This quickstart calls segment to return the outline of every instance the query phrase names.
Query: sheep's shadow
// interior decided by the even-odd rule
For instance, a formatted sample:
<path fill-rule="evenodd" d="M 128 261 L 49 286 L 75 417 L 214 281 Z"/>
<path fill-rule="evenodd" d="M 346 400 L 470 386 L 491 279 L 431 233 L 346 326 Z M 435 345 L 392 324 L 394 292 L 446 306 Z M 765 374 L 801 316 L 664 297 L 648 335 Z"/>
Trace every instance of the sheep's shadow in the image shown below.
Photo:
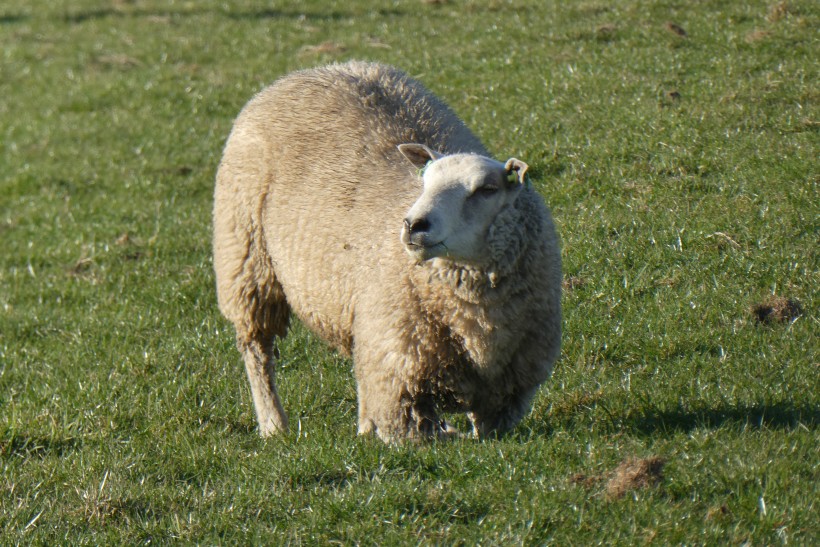
<path fill-rule="evenodd" d="M 796 404 L 792 402 L 780 402 L 771 404 L 759 403 L 733 406 L 729 405 L 696 409 L 680 409 L 652 412 L 622 420 L 622 429 L 627 429 L 639 434 L 648 435 L 684 433 L 699 429 L 715 429 L 731 425 L 745 429 L 758 430 L 762 429 L 789 430 L 800 428 L 815 428 L 820 420 L 820 408 L 812 406 Z"/>
<path fill-rule="evenodd" d="M 605 430 L 612 433 L 625 433 L 645 437 L 669 436 L 704 429 L 717 429 L 728 427 L 744 430 L 776 430 L 787 431 L 799 429 L 814 430 L 820 422 L 820 406 L 785 401 L 776 403 L 728 404 L 703 408 L 647 409 L 643 412 L 611 412 L 607 410 L 607 417 L 599 421 L 595 428 L 599 431 Z M 542 420 L 529 418 L 519 430 L 519 434 L 528 435 L 551 435 L 558 429 L 573 427 L 573 420 L 564 416 L 555 420 L 548 417 Z"/>
<path fill-rule="evenodd" d="M 63 457 L 70 452 L 76 450 L 80 445 L 79 439 L 75 438 L 60 439 L 46 436 L 41 436 L 20 434 L 16 434 L 6 439 L 0 439 L 0 459 L 6 458 L 43 459 L 49 456 Z"/>
<path fill-rule="evenodd" d="M 13 13 L 8 13 L 4 14 L 0 14 L 0 25 L 19 23 L 30 19 L 30 16 L 23 14 Z"/>

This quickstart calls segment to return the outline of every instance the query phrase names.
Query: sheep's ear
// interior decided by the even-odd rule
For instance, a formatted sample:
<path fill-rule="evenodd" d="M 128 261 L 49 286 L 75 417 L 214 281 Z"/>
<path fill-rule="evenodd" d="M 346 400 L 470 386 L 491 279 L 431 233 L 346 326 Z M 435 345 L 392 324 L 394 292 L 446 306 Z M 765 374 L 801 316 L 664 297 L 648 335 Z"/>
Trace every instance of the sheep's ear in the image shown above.
<path fill-rule="evenodd" d="M 524 162 L 515 158 L 510 158 L 505 164 L 505 168 L 508 178 L 511 183 L 517 182 L 523 186 L 525 183 L 525 174 L 529 166 Z"/>
<path fill-rule="evenodd" d="M 444 156 L 423 144 L 411 143 L 398 145 L 399 150 L 415 167 L 420 169 L 426 166 L 428 162 L 436 160 Z"/>

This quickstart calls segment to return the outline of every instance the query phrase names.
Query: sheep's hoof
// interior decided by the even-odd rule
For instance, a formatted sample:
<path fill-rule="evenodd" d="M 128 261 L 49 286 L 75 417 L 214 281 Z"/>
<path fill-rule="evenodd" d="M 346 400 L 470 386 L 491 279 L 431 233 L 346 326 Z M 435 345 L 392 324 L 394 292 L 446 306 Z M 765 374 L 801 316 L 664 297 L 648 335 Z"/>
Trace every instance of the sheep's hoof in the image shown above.
<path fill-rule="evenodd" d="M 370 435 L 376 433 L 377 429 L 374 422 L 370 419 L 366 419 L 359 422 L 358 433 L 360 435 Z"/>
<path fill-rule="evenodd" d="M 268 438 L 283 434 L 287 434 L 288 430 L 288 422 L 286 417 L 280 422 L 272 417 L 266 420 L 260 421 L 259 426 L 259 433 L 262 438 Z"/>
<path fill-rule="evenodd" d="M 461 432 L 456 428 L 447 422 L 442 420 L 441 424 L 441 428 L 438 434 L 438 438 L 447 440 L 461 438 L 462 436 Z"/>

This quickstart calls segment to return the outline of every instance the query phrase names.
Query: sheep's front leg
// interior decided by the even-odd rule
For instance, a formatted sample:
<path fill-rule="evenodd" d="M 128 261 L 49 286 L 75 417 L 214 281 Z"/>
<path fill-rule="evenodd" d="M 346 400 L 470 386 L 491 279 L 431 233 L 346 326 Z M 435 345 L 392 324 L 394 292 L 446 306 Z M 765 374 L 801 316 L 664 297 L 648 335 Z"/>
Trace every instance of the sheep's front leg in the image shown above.
<path fill-rule="evenodd" d="M 354 356 L 356 374 L 358 397 L 359 434 L 377 434 L 385 443 L 406 437 L 410 421 L 407 396 L 403 393 L 402 382 L 393 375 L 379 367 L 372 367 L 362 363 L 362 356 Z"/>
<path fill-rule="evenodd" d="M 474 434 L 480 438 L 491 438 L 499 436 L 514 428 L 530 409 L 530 404 L 537 390 L 537 387 L 516 390 L 516 391 L 493 404 L 496 401 L 484 401 L 481 405 L 469 412 L 468 416 L 472 423 Z"/>
<path fill-rule="evenodd" d="M 277 391 L 274 378 L 275 356 L 276 351 L 272 343 L 272 338 L 258 338 L 247 341 L 238 341 L 237 345 L 243 356 L 246 370 L 250 385 L 261 436 L 267 437 L 280 432 L 286 432 L 288 428 L 288 418 L 281 404 Z"/>
<path fill-rule="evenodd" d="M 356 370 L 359 410 L 359 434 L 376 434 L 386 442 L 398 441 L 407 438 L 430 438 L 451 436 L 455 431 L 438 417 L 436 401 L 432 395 L 417 391 L 412 380 L 406 376 L 408 371 L 413 371 L 417 367 L 396 352 L 372 353 L 359 348 L 354 353 Z"/>

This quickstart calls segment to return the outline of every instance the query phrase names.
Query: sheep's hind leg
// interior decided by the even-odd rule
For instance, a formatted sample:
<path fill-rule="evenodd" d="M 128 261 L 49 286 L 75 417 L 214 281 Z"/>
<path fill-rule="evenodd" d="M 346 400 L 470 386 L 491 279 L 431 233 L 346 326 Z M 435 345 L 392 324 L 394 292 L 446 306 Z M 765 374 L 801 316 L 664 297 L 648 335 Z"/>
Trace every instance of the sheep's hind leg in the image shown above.
<path fill-rule="evenodd" d="M 263 437 L 287 430 L 287 417 L 282 407 L 274 381 L 275 359 L 274 338 L 286 336 L 290 311 L 281 286 L 278 282 L 265 249 L 258 243 L 262 235 L 240 231 L 237 226 L 259 226 L 259 221 L 253 221 L 249 216 L 236 219 L 233 210 L 225 205 L 235 198 L 230 193 L 237 184 L 232 182 L 233 175 L 220 169 L 217 187 L 214 220 L 214 263 L 219 307 L 225 317 L 232 322 L 236 330 L 237 347 L 242 355 L 250 385 L 260 432 Z"/>
<path fill-rule="evenodd" d="M 275 359 L 277 352 L 273 345 L 273 336 L 258 336 L 246 341 L 239 339 L 237 346 L 243 356 L 246 370 L 250 385 L 261 436 L 266 437 L 273 435 L 279 432 L 286 432 L 288 428 L 288 419 L 280 400 L 275 383 Z"/>

